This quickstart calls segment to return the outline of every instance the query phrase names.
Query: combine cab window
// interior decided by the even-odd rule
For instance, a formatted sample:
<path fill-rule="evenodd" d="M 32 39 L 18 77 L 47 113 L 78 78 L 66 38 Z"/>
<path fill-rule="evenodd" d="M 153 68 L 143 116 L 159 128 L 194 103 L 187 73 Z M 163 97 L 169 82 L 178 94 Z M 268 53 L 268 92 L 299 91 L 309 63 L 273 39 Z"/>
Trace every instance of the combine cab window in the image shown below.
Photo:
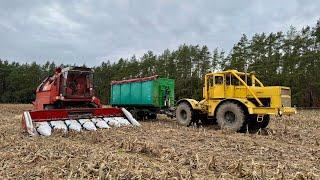
<path fill-rule="evenodd" d="M 88 72 L 74 71 L 70 71 L 64 74 L 65 82 L 65 91 L 64 95 L 71 97 L 71 96 L 78 97 L 90 97 L 91 93 L 92 82 L 93 78 L 92 79 L 92 74 Z"/>

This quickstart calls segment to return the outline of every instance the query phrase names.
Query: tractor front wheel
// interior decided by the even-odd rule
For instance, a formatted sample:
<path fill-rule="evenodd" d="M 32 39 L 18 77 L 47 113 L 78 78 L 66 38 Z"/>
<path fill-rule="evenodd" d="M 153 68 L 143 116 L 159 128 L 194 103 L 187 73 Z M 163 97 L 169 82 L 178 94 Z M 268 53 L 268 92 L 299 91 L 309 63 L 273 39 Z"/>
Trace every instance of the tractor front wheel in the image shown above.
<path fill-rule="evenodd" d="M 176 110 L 176 118 L 179 124 L 186 126 L 190 125 L 192 121 L 192 115 L 193 117 L 192 113 L 193 115 L 192 108 L 186 103 L 183 103 L 179 104 Z"/>
<path fill-rule="evenodd" d="M 218 125 L 222 128 L 231 129 L 229 130 L 235 131 L 239 131 L 243 125 L 245 121 L 245 114 L 243 110 L 240 106 L 235 103 L 230 102 L 226 102 L 219 107 L 216 116 Z"/>

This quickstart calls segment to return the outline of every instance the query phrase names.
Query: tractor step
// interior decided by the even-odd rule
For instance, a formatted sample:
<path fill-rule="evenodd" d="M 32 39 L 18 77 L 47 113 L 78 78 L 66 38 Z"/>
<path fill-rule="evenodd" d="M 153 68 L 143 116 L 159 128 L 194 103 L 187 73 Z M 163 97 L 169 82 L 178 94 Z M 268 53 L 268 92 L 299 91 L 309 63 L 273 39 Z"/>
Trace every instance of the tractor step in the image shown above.
<path fill-rule="evenodd" d="M 257 122 L 262 122 L 264 119 L 264 115 L 262 115 L 258 114 L 257 117 Z"/>

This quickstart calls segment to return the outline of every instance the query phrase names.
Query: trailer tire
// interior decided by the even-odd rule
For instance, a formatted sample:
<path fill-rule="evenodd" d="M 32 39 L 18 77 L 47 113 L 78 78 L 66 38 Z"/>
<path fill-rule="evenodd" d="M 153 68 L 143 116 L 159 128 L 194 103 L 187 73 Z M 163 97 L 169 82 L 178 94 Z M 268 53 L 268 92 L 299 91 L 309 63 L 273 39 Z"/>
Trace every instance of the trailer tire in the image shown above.
<path fill-rule="evenodd" d="M 157 119 L 157 114 L 155 113 L 149 113 L 147 116 L 148 120 L 153 120 Z"/>
<path fill-rule="evenodd" d="M 245 120 L 245 114 L 242 108 L 238 104 L 231 102 L 226 102 L 223 104 L 218 108 L 216 116 L 218 125 L 221 127 L 219 128 L 224 128 L 228 129 L 232 131 L 240 131 L 244 124 Z"/>
<path fill-rule="evenodd" d="M 132 114 L 133 118 L 137 119 L 135 120 L 140 120 L 137 114 L 137 111 L 135 109 L 131 109 L 129 112 Z"/>
<path fill-rule="evenodd" d="M 180 124 L 184 126 L 189 126 L 191 124 L 193 115 L 192 108 L 186 103 L 184 102 L 179 104 L 176 110 L 176 118 L 179 124 Z"/>

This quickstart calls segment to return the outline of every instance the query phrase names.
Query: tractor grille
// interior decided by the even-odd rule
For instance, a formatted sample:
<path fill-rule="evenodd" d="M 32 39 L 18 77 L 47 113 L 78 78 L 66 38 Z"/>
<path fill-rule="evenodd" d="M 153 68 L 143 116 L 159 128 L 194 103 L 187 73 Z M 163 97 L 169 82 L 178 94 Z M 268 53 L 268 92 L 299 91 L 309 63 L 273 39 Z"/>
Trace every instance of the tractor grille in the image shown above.
<path fill-rule="evenodd" d="M 291 90 L 288 88 L 281 88 L 281 103 L 283 107 L 291 107 Z"/>
<path fill-rule="evenodd" d="M 270 106 L 271 99 L 269 98 L 260 98 L 258 99 L 262 102 L 263 106 L 267 107 L 271 107 Z M 259 103 L 253 98 L 248 98 L 248 100 L 257 106 L 259 106 Z"/>
<path fill-rule="evenodd" d="M 291 98 L 289 97 L 282 97 L 281 100 L 283 108 L 284 107 L 291 107 Z"/>
<path fill-rule="evenodd" d="M 286 88 L 282 88 L 281 91 L 281 95 L 287 95 L 291 96 L 291 90 Z"/>

